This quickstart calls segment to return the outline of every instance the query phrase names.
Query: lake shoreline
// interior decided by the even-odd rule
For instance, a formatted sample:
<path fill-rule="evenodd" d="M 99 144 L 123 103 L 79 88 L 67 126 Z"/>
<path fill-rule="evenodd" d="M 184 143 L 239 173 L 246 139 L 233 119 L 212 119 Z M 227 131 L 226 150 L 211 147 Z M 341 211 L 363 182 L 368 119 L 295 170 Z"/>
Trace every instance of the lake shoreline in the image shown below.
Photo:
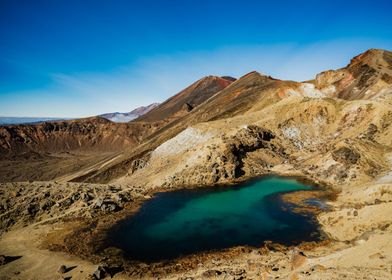
<path fill-rule="evenodd" d="M 158 193 L 151 199 L 144 202 L 141 209 L 136 213 L 119 222 L 108 231 L 107 246 L 122 248 L 126 257 L 131 260 L 136 260 L 148 262 L 168 261 L 190 254 L 195 254 L 205 251 L 218 251 L 226 248 L 249 245 L 256 248 L 263 245 L 263 240 L 271 240 L 287 245 L 297 245 L 297 240 L 309 241 L 319 235 L 317 231 L 318 227 L 311 211 L 292 211 L 300 206 L 281 199 L 283 194 L 314 190 L 314 186 L 306 185 L 293 178 L 277 176 L 263 176 L 238 184 L 226 186 L 221 185 L 190 189 L 180 189 L 175 191 Z M 280 225 L 288 228 L 282 231 Z M 198 246 L 192 245 L 196 242 Z"/>
<path fill-rule="evenodd" d="M 166 279 L 179 279 L 184 275 L 200 275 L 214 275 L 215 271 L 224 275 L 237 275 L 245 272 L 249 277 L 263 275 L 273 275 L 278 276 L 295 274 L 299 271 L 307 271 L 315 265 L 321 267 L 332 265 L 317 273 L 328 275 L 337 271 L 335 263 L 342 262 L 346 265 L 350 265 L 350 259 L 355 257 L 350 251 L 361 252 L 365 247 L 365 253 L 375 251 L 376 245 L 388 246 L 388 236 L 382 233 L 389 230 L 386 223 L 380 225 L 381 235 L 377 232 L 367 241 L 360 233 L 362 225 L 355 227 L 369 211 L 380 210 L 376 221 L 388 219 L 388 195 L 383 186 L 372 183 L 353 184 L 339 192 L 341 188 L 339 184 L 335 187 L 325 186 L 317 187 L 312 191 L 285 193 L 282 197 L 284 201 L 297 203 L 322 194 L 331 193 L 330 198 L 321 197 L 322 201 L 326 199 L 330 210 L 314 214 L 318 224 L 327 237 L 321 242 L 302 242 L 297 246 L 287 247 L 271 242 L 267 242 L 259 248 L 243 246 L 217 252 L 202 253 L 167 262 L 155 263 L 150 265 L 139 262 L 132 262 L 125 260 L 119 251 L 114 248 L 109 248 L 102 253 L 100 245 L 105 237 L 105 232 L 113 225 L 137 211 L 143 202 L 151 198 L 159 189 L 147 191 L 141 188 L 129 188 L 119 185 L 97 185 L 73 183 L 53 184 L 49 182 L 17 183 L 17 185 L 25 189 L 30 197 L 36 193 L 41 193 L 43 188 L 68 196 L 78 192 L 78 189 L 93 189 L 99 196 L 111 194 L 130 194 L 129 198 L 123 205 L 121 211 L 108 213 L 92 208 L 70 208 L 71 212 L 54 212 L 52 219 L 37 215 L 35 222 L 27 221 L 13 227 L 10 231 L 3 234 L 0 244 L 3 254 L 10 255 L 23 255 L 22 262 L 31 264 L 35 263 L 38 255 L 46 261 L 45 268 L 34 266 L 34 275 L 40 275 L 46 271 L 56 271 L 60 264 L 78 265 L 81 270 L 80 277 L 96 270 L 98 264 L 122 269 L 115 279 L 133 279 L 162 277 Z M 357 204 L 364 200 L 360 191 L 366 188 L 374 190 L 371 197 L 367 197 L 366 205 Z M 2 274 L 19 269 L 18 261 L 7 265 L 8 269 Z M 323 256 L 333 256 L 338 253 L 346 257 L 342 261 L 328 258 Z M 350 225 L 341 229 L 340 216 Z M 15 184 L 9 184 L 4 190 L 15 190 Z M 291 173 L 285 176 L 284 172 L 278 176 L 297 178 Z M 296 264 L 298 258 L 306 261 Z M 350 244 L 346 241 L 355 238 Z M 373 276 L 375 271 L 369 268 Z M 35 185 L 38 190 L 31 189 Z M 378 259 L 371 259 L 373 263 Z M 358 262 L 363 260 L 356 258 Z"/>
<path fill-rule="evenodd" d="M 174 189 L 158 188 L 145 192 L 144 196 L 139 197 L 130 203 L 126 203 L 122 211 L 95 219 L 75 223 L 71 221 L 71 227 L 75 226 L 74 231 L 63 238 L 64 241 L 62 246 L 52 247 L 45 240 L 42 247 L 57 251 L 65 251 L 70 254 L 95 263 L 104 263 L 113 266 L 119 266 L 123 267 L 125 271 L 129 271 L 133 274 L 142 275 L 147 274 L 165 275 L 172 271 L 177 271 L 179 264 L 184 267 L 184 271 L 188 269 L 197 267 L 198 263 L 207 261 L 217 257 L 229 260 L 235 255 L 239 255 L 246 251 L 251 251 L 255 250 L 262 253 L 266 247 L 280 252 L 287 252 L 291 250 L 295 247 L 315 248 L 326 244 L 330 242 L 326 235 L 317 221 L 316 213 L 312 210 L 305 207 L 301 207 L 308 214 L 314 215 L 314 222 L 317 224 L 318 228 L 324 239 L 317 242 L 304 242 L 294 246 L 286 246 L 276 243 L 268 242 L 260 249 L 249 246 L 239 246 L 222 250 L 206 252 L 185 256 L 172 260 L 149 264 L 128 259 L 122 256 L 122 252 L 115 248 L 105 248 L 104 240 L 106 239 L 107 233 L 114 225 L 134 214 L 139 210 L 143 203 L 152 198 L 159 193 L 189 189 L 222 187 L 222 184 L 217 184 L 213 186 L 186 186 Z M 248 182 L 262 178 L 274 176 L 297 180 L 301 182 L 305 182 L 321 192 L 333 192 L 331 188 L 326 184 L 314 181 L 310 178 L 296 174 L 291 174 L 287 175 L 275 173 L 267 173 L 263 175 L 251 178 L 243 178 L 230 183 L 229 185 L 244 184 Z M 285 202 L 295 206 L 296 200 L 291 197 L 284 197 Z M 94 230 L 90 231 L 84 229 L 91 228 L 94 223 Z M 294 191 L 291 193 L 302 192 L 300 191 Z"/>

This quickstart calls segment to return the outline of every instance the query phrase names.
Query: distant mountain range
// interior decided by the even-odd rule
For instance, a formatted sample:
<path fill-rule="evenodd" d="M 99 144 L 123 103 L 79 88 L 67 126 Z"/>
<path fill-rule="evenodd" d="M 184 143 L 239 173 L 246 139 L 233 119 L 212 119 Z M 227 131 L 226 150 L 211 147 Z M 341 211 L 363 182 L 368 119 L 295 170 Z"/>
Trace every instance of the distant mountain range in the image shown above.
<path fill-rule="evenodd" d="M 35 117 L 0 117 L 0 125 L 4 125 L 23 124 L 33 124 L 42 122 L 47 121 L 52 121 L 65 120 L 68 118 L 55 118 Z"/>
<path fill-rule="evenodd" d="M 158 106 L 161 103 L 153 103 L 147 106 L 142 106 L 135 109 L 129 112 L 121 113 L 120 112 L 108 113 L 100 115 L 99 116 L 114 122 L 122 123 L 131 121 L 147 113 Z"/>
<path fill-rule="evenodd" d="M 123 123 L 128 122 L 141 116 L 147 113 L 159 105 L 159 103 L 153 103 L 147 106 L 142 106 L 135 109 L 129 112 L 123 113 L 118 112 L 110 113 L 100 115 L 98 116 L 117 123 Z M 0 125 L 7 125 L 30 124 L 37 124 L 42 122 L 51 121 L 71 120 L 71 118 L 65 118 L 43 117 L 0 117 Z"/>

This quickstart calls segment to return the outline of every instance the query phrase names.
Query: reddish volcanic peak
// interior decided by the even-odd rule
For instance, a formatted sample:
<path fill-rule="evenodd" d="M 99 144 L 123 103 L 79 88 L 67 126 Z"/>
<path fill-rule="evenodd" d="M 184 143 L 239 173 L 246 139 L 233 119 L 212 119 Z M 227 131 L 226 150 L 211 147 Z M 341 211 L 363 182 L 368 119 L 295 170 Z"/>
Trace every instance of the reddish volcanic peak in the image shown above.
<path fill-rule="evenodd" d="M 221 76 L 222 79 L 228 80 L 232 82 L 236 81 L 236 78 L 229 76 Z"/>
<path fill-rule="evenodd" d="M 149 112 L 137 119 L 139 121 L 153 121 L 173 119 L 177 118 L 184 115 L 184 113 L 188 112 L 187 110 L 183 110 L 185 104 L 190 105 L 186 107 L 194 108 L 196 107 L 211 97 L 231 84 L 232 80 L 229 79 L 210 75 L 212 76 L 207 76 L 199 80 L 194 83 L 170 98 Z"/>
<path fill-rule="evenodd" d="M 224 88 L 228 86 L 228 85 L 232 83 L 233 82 L 227 79 L 222 78 L 218 78 L 217 81 L 222 88 Z"/>

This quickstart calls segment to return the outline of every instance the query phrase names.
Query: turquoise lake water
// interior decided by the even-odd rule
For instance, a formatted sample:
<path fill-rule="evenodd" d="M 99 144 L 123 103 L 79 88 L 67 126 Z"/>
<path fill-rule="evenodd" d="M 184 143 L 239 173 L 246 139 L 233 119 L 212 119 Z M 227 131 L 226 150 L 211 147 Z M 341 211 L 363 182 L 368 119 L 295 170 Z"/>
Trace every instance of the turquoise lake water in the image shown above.
<path fill-rule="evenodd" d="M 148 262 L 170 259 L 189 254 L 212 250 L 222 249 L 240 245 L 261 246 L 265 240 L 269 240 L 286 244 L 294 244 L 304 241 L 314 240 L 319 238 L 317 227 L 310 216 L 299 215 L 282 209 L 283 203 L 279 197 L 279 193 L 298 190 L 310 190 L 310 186 L 302 184 L 294 179 L 277 177 L 266 177 L 234 186 L 220 187 L 213 187 L 160 193 L 150 200 L 146 201 L 135 215 L 119 223 L 108 232 L 108 245 L 123 249 L 125 256 L 132 259 Z"/>

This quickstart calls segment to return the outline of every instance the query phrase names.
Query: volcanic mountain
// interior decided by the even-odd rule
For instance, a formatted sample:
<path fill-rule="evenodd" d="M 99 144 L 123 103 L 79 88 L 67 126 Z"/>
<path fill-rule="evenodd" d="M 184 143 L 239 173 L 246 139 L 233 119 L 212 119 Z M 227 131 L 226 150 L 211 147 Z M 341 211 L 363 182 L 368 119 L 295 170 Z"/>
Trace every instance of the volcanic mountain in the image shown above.
<path fill-rule="evenodd" d="M 189 112 L 181 110 L 190 103 L 194 108 L 231 83 L 231 81 L 217 77 L 209 76 L 201 79 L 179 93 L 176 96 L 159 105 L 155 104 L 134 110 L 132 114 L 139 115 L 146 114 L 146 120 L 140 119 L 125 123 L 115 123 L 100 116 L 77 120 L 45 122 L 34 125 L 18 125 L 0 126 L 0 181 L 35 179 L 33 180 L 47 180 L 62 176 L 75 170 L 79 170 L 83 167 L 90 168 L 103 160 L 115 157 L 125 149 L 135 147 L 151 134 L 163 127 L 169 122 Z M 161 119 L 153 119 L 156 112 L 165 111 L 166 115 Z M 35 170 L 39 166 L 39 171 Z"/>
<path fill-rule="evenodd" d="M 67 153 L 67 161 L 76 151 L 79 159 L 78 171 L 74 175 L 66 169 L 68 179 L 100 181 L 105 182 L 134 171 L 135 162 L 146 161 L 153 150 L 188 127 L 200 123 L 230 119 L 238 116 L 243 118 L 256 112 L 260 112 L 269 107 L 286 103 L 296 98 L 310 98 L 309 101 L 325 102 L 326 98 L 338 98 L 335 100 L 370 100 L 389 99 L 390 86 L 392 82 L 391 63 L 391 52 L 372 49 L 352 59 L 347 67 L 337 70 L 330 70 L 318 74 L 315 79 L 304 83 L 280 80 L 254 72 L 249 73 L 237 80 L 233 78 L 210 76 L 201 79 L 159 105 L 148 106 L 146 113 L 129 123 L 115 124 L 98 117 L 73 121 L 49 122 L 33 126 L 9 126 L 0 128 L 2 156 L 6 160 L 14 160 L 18 157 L 49 158 L 58 165 L 65 158 L 58 153 Z M 2 174 L 3 180 L 28 178 L 28 173 L 21 162 L 22 173 L 17 170 L 9 171 L 4 167 Z M 80 163 L 81 154 L 88 153 L 88 163 Z M 109 164 L 97 165 L 92 162 L 103 162 L 108 159 Z M 40 179 L 54 179 L 52 175 Z M 222 131 L 227 127 L 223 123 Z"/>
<path fill-rule="evenodd" d="M 259 114 L 265 120 L 270 119 L 277 111 L 284 110 L 293 111 L 292 114 L 286 113 L 276 116 L 275 123 L 281 134 L 283 143 L 291 138 L 287 147 L 294 143 L 296 149 L 300 148 L 305 145 L 301 141 L 311 142 L 310 139 L 319 138 L 321 126 L 305 128 L 305 123 L 311 121 L 313 117 L 321 122 L 332 122 L 330 126 L 324 127 L 330 129 L 333 123 L 337 121 L 337 115 L 329 115 L 333 111 L 354 105 L 343 100 L 385 100 L 383 105 L 391 99 L 391 52 L 380 50 L 370 50 L 353 59 L 347 67 L 335 71 L 331 70 L 321 73 L 313 80 L 303 83 L 279 80 L 254 72 L 245 75 L 214 95 L 205 102 L 181 118 L 150 135 L 142 145 L 125 150 L 123 154 L 104 169 L 83 175 L 82 180 L 104 181 L 108 180 L 107 171 L 111 174 L 110 179 L 125 175 L 129 170 L 134 171 L 133 162 L 136 158 L 150 156 L 152 151 L 188 127 L 198 124 L 208 123 L 219 131 L 227 130 L 227 123 L 231 120 L 243 119 L 243 125 L 248 125 L 257 120 L 247 118 Z M 139 119 L 146 120 L 153 120 L 150 114 L 155 115 L 161 107 L 166 107 L 165 102 L 159 107 Z M 336 108 L 332 109 L 328 98 L 336 99 Z M 338 131 L 344 129 L 338 127 L 346 121 L 341 119 L 341 123 L 334 124 Z M 360 124 L 355 122 L 356 132 L 364 130 L 356 127 Z M 300 127 L 289 125 L 299 121 Z M 354 113 L 342 116 L 346 119 L 349 115 L 353 119 Z M 276 110 L 268 114 L 260 112 L 269 112 L 272 108 Z M 374 108 L 380 108 L 380 105 L 374 104 Z M 291 117 L 284 121 L 286 115 Z M 363 106 L 361 101 L 357 106 Z M 293 103 L 291 108 L 287 103 Z M 302 140 L 295 140 L 298 136 Z M 299 99 L 304 100 L 297 104 Z M 303 108 L 303 112 L 297 110 Z"/>
<path fill-rule="evenodd" d="M 199 80 L 164 102 L 149 112 L 138 118 L 137 121 L 146 121 L 150 122 L 162 120 L 166 120 L 170 121 L 176 119 L 185 115 L 196 107 L 207 100 L 215 94 L 229 85 L 236 79 L 229 77 L 208 76 Z"/>

